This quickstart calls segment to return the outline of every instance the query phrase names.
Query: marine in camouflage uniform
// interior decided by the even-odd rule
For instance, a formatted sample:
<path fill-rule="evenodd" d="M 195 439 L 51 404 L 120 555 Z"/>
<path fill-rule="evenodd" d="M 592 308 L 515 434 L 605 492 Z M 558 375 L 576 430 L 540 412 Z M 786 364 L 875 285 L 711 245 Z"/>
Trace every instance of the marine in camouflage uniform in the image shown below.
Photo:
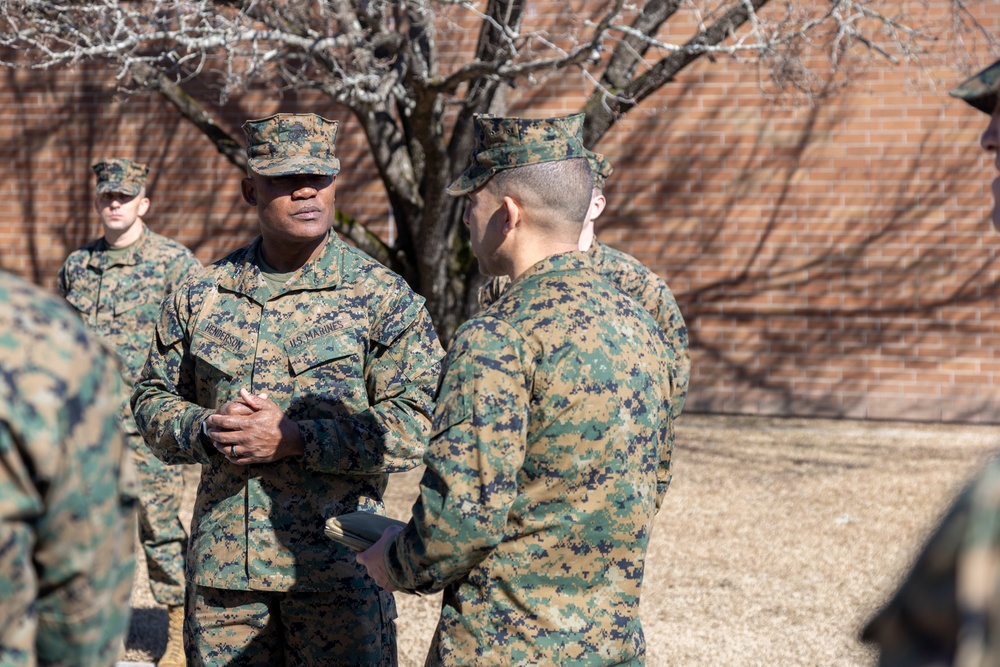
<path fill-rule="evenodd" d="M 986 466 L 959 496 L 926 543 L 900 587 L 885 606 L 862 629 L 862 640 L 875 643 L 879 650 L 879 665 L 886 667 L 949 665 L 956 667 L 992 667 L 1000 664 L 1000 459 L 995 459 Z M 952 94 L 992 117 L 982 139 L 982 146 L 995 154 L 1000 148 L 1000 112 L 997 102 L 1000 91 L 1000 60 L 952 90 Z M 994 224 L 1000 229 L 1000 192 L 995 184 Z"/>
<path fill-rule="evenodd" d="M 117 352 L 122 362 L 124 380 L 129 388 L 137 381 L 148 352 L 162 300 L 201 266 L 186 246 L 148 230 L 142 217 L 150 206 L 144 189 L 149 167 L 123 158 L 110 158 L 95 162 L 96 186 L 95 209 L 102 219 L 104 235 L 71 253 L 59 271 L 57 290 L 77 311 L 86 324 Z M 149 451 L 135 425 L 126 397 L 122 420 L 128 443 L 135 456 L 140 486 L 140 511 L 139 534 L 145 555 L 151 590 L 156 601 L 167 607 L 170 624 L 168 648 L 160 665 L 183 665 L 180 629 L 183 622 L 184 586 L 184 562 L 188 535 L 180 517 L 184 483 L 182 467 L 164 465 Z"/>
<path fill-rule="evenodd" d="M 0 272 L 0 465 L 0 664 L 5 666 L 64 665 L 68 667 L 108 666 L 118 657 L 129 618 L 129 600 L 134 569 L 135 477 L 119 424 L 123 390 L 116 361 L 86 329 L 63 301 L 5 272 Z"/>
<path fill-rule="evenodd" d="M 664 332 L 673 357 L 674 392 L 671 396 L 672 417 L 676 419 L 682 411 L 689 385 L 691 363 L 686 325 L 675 298 L 666 282 L 633 256 L 603 244 L 593 237 L 594 222 L 604 209 L 604 184 L 614 170 L 602 154 L 587 151 L 594 181 L 591 206 L 584 224 L 584 233 L 581 239 L 580 250 L 590 253 L 590 261 L 605 278 L 639 302 L 654 317 Z M 495 276 L 480 288 L 477 298 L 480 308 L 485 309 L 499 298 L 511 280 L 506 276 Z"/>
<path fill-rule="evenodd" d="M 337 123 L 312 114 L 282 114 L 245 123 L 250 176 L 243 183 L 244 199 L 257 208 L 261 237 L 212 265 L 166 300 L 157 324 L 156 341 L 132 398 L 136 419 L 150 446 L 165 462 L 194 462 L 203 466 L 192 528 L 189 569 L 194 590 L 189 592 L 186 646 L 192 664 L 277 665 L 286 664 L 395 665 L 394 597 L 380 590 L 357 564 L 352 552 L 324 536 L 325 518 L 360 509 L 381 513 L 388 474 L 418 466 L 426 444 L 442 353 L 423 300 L 400 277 L 333 235 L 335 179 L 341 165 L 334 154 Z"/>
<path fill-rule="evenodd" d="M 649 313 L 595 270 L 587 254 L 575 251 L 592 183 L 582 144 L 572 129 L 583 117 L 536 120 L 477 116 L 474 163 L 448 190 L 453 196 L 469 195 L 465 216 L 481 269 L 490 274 L 503 265 L 514 280 L 494 304 L 459 328 L 448 350 L 419 497 L 408 525 L 394 537 L 391 529 L 359 558 L 387 588 L 418 592 L 444 591 L 441 614 L 426 665 L 643 665 L 645 645 L 638 613 L 645 555 L 656 511 L 669 484 L 672 447 L 670 352 L 662 331 Z"/>

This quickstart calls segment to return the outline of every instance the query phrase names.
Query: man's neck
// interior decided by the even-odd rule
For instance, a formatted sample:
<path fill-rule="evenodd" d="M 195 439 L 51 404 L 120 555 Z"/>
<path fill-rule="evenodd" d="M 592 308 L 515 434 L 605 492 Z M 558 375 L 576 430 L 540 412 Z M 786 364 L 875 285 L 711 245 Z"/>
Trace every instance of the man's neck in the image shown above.
<path fill-rule="evenodd" d="M 578 243 L 547 242 L 531 245 L 527 250 L 516 254 L 512 259 L 511 269 L 508 275 L 512 280 L 542 260 L 554 255 L 569 252 L 579 252 Z"/>
<path fill-rule="evenodd" d="M 260 249 L 262 259 L 277 272 L 286 273 L 297 271 L 310 261 L 321 254 L 329 238 L 330 231 L 322 239 L 301 243 L 292 244 L 286 243 L 278 243 L 263 237 Z"/>
<path fill-rule="evenodd" d="M 144 224 L 141 219 L 137 219 L 128 229 L 121 231 L 105 229 L 104 238 L 109 248 L 124 248 L 129 246 L 138 241 L 141 236 L 144 229 Z"/>

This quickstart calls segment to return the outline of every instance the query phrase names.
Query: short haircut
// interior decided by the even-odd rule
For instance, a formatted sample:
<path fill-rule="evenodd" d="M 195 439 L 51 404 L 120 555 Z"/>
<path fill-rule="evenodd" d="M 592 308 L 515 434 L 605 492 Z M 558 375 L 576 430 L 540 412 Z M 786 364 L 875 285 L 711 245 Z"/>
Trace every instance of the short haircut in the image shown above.
<path fill-rule="evenodd" d="M 497 173 L 485 186 L 497 199 L 509 196 L 521 203 L 525 208 L 535 213 L 538 221 L 549 226 L 566 223 L 574 223 L 581 226 L 588 212 L 593 188 L 593 174 L 586 158 L 571 159 L 546 162 L 503 170 Z"/>

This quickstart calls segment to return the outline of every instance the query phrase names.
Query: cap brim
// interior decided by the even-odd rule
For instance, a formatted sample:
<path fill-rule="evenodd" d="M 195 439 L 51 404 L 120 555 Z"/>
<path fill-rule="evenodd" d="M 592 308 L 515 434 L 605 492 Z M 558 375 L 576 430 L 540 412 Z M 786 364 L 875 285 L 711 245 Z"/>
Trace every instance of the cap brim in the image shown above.
<path fill-rule="evenodd" d="M 284 158 L 255 158 L 248 161 L 249 168 L 259 174 L 271 177 L 305 174 L 314 175 L 337 175 L 340 170 L 340 161 L 336 158 L 321 159 L 309 156 L 297 156 Z"/>
<path fill-rule="evenodd" d="M 495 173 L 495 169 L 476 166 L 473 166 L 468 168 L 452 183 L 445 190 L 448 195 L 455 197 L 464 195 L 477 189 L 486 184 Z"/>
<path fill-rule="evenodd" d="M 96 187 L 97 194 L 114 193 L 119 193 L 130 196 L 136 196 L 141 192 L 142 186 L 140 185 L 111 182 L 101 182 Z"/>
<path fill-rule="evenodd" d="M 1000 86 L 1000 61 L 998 61 L 963 82 L 949 92 L 951 96 L 961 99 L 977 109 L 991 116 L 996 108 L 998 93 Z"/>

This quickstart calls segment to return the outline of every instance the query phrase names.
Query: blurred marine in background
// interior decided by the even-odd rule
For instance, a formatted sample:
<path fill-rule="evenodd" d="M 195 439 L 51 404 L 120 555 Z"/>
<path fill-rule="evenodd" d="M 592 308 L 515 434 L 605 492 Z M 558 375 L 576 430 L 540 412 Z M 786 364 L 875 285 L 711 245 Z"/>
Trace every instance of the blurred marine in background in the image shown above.
<path fill-rule="evenodd" d="M 73 306 L 88 327 L 116 352 L 122 364 L 124 378 L 128 391 L 137 380 L 153 338 L 156 320 L 162 300 L 201 267 L 194 255 L 180 243 L 150 231 L 142 218 L 151 207 L 146 188 L 148 166 L 123 158 L 105 158 L 91 166 L 96 176 L 94 207 L 102 222 L 102 236 L 69 254 L 58 276 L 58 291 Z M 182 467 L 164 465 L 149 451 L 136 427 L 126 394 L 122 412 L 122 425 L 135 459 L 140 486 L 139 536 L 144 550 L 151 591 L 156 601 L 168 610 L 168 642 L 159 663 L 160 667 L 183 667 L 185 663 L 182 639 L 184 605 L 184 562 L 188 535 L 180 517 L 184 483 Z"/>
<path fill-rule="evenodd" d="M 879 665 L 887 667 L 946 665 L 958 667 L 988 667 L 1000 665 L 1000 459 L 993 459 L 962 492 L 927 542 L 902 584 L 886 605 L 862 630 L 862 640 L 875 643 L 879 650 Z M 950 92 L 991 117 L 981 137 L 981 146 L 995 156 L 1000 170 L 1000 110 L 997 103 L 1000 90 L 1000 60 L 961 84 Z M 994 200 L 992 222 L 1000 231 L 1000 177 L 991 182 Z"/>
<path fill-rule="evenodd" d="M 119 423 L 123 390 L 116 359 L 88 331 L 62 300 L 0 270 L 0 554 L 0 664 L 9 667 L 60 665 L 76 667 L 106 667 L 119 658 L 129 618 L 129 604 L 134 570 L 135 476 Z"/>

